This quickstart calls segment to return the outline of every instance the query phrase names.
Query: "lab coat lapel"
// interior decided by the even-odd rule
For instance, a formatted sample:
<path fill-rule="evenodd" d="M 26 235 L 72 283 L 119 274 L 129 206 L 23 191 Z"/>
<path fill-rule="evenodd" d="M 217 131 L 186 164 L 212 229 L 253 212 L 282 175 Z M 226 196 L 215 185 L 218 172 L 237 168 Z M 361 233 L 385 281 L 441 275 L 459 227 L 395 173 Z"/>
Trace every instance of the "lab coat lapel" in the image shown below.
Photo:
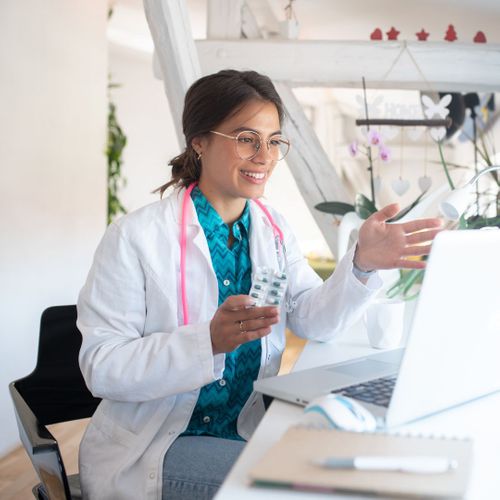
<path fill-rule="evenodd" d="M 260 266 L 263 266 L 278 270 L 279 268 L 276 253 L 276 249 L 272 227 L 268 219 L 261 209 L 254 202 L 250 201 L 251 220 L 250 229 L 250 255 L 252 263 L 252 273 Z"/>

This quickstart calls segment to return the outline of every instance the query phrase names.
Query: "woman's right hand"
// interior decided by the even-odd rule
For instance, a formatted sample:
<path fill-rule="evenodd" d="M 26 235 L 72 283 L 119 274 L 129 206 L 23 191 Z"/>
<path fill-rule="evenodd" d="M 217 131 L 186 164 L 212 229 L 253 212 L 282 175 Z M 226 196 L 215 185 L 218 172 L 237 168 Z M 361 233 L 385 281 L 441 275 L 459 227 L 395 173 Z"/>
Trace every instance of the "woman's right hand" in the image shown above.
<path fill-rule="evenodd" d="M 210 330 L 213 352 L 215 354 L 230 352 L 236 349 L 239 345 L 262 337 L 268 335 L 271 331 L 271 326 L 279 322 L 279 309 L 273 306 L 259 307 L 254 307 L 252 299 L 247 295 L 235 295 L 227 298 L 216 311 L 210 325 Z"/>

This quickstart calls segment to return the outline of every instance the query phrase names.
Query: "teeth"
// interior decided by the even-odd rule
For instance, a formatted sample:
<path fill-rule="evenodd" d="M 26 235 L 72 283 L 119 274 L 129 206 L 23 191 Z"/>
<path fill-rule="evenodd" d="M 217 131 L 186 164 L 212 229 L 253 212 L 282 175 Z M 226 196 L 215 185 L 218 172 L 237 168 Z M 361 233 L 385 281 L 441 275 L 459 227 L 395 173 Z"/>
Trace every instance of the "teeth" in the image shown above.
<path fill-rule="evenodd" d="M 242 171 L 243 174 L 250 177 L 257 179 L 262 179 L 265 177 L 265 173 L 259 173 L 246 171 Z"/>

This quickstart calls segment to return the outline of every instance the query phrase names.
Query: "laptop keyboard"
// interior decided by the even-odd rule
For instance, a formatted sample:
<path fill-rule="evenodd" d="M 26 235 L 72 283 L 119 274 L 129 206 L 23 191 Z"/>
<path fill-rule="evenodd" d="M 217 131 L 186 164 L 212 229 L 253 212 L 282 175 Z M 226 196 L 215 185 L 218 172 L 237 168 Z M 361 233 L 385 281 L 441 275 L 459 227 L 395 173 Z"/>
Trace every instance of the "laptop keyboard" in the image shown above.
<path fill-rule="evenodd" d="M 388 377 L 384 377 L 372 380 L 333 391 L 333 393 L 337 393 L 356 399 L 384 407 L 388 407 L 394 388 L 396 380 L 396 376 L 392 376 Z"/>

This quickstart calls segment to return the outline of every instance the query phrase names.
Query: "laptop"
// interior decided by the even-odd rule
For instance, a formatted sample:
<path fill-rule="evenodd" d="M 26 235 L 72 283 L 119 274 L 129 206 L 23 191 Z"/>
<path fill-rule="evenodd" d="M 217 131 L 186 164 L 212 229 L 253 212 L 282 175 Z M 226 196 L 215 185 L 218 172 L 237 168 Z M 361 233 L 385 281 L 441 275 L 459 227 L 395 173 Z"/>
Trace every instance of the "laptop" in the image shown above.
<path fill-rule="evenodd" d="M 500 350 L 500 229 L 442 231 L 434 240 L 405 348 L 381 352 L 361 358 L 255 381 L 254 388 L 258 392 L 290 402 L 305 406 L 314 398 L 333 392 L 344 394 L 357 400 L 375 415 L 381 427 L 391 427 L 409 422 L 500 390 L 500 365 L 498 361 Z"/>

